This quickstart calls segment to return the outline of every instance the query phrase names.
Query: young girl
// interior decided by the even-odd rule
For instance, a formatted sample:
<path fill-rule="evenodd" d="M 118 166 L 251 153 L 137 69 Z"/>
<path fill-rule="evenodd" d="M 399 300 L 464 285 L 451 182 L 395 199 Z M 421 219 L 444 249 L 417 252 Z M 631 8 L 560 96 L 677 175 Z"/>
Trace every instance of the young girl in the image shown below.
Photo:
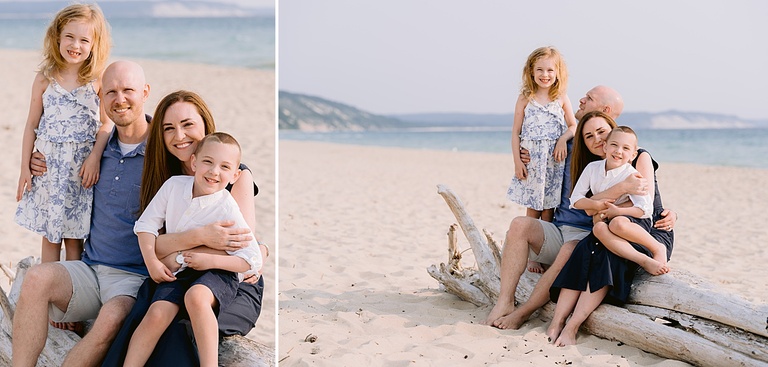
<path fill-rule="evenodd" d="M 572 138 L 577 122 L 569 99 L 566 94 L 567 80 L 567 69 L 562 56 L 554 47 L 542 47 L 533 51 L 529 56 L 523 69 L 523 80 L 521 90 L 515 109 L 511 143 L 514 160 L 515 174 L 506 195 L 508 199 L 526 207 L 526 216 L 552 222 L 555 208 L 559 204 L 564 171 L 564 163 L 567 153 L 567 141 Z M 520 151 L 523 147 L 530 153 L 530 161 L 526 166 L 521 160 Z M 540 263 L 529 262 L 528 269 L 535 272 L 543 272 Z"/>
<path fill-rule="evenodd" d="M 88 233 L 91 214 L 92 188 L 99 178 L 100 160 L 112 125 L 99 105 L 100 77 L 109 55 L 110 41 L 108 25 L 100 9 L 96 5 L 76 4 L 67 7 L 58 12 L 49 26 L 44 39 L 43 60 L 33 83 L 30 107 L 22 142 L 21 169 L 16 198 L 20 202 L 14 218 L 18 224 L 43 236 L 41 262 L 59 261 L 62 238 L 65 242 L 66 260 L 79 260 L 82 250 L 82 241 Z M 30 171 L 30 159 L 35 148 L 45 156 L 48 171 L 41 176 L 33 178 Z"/>

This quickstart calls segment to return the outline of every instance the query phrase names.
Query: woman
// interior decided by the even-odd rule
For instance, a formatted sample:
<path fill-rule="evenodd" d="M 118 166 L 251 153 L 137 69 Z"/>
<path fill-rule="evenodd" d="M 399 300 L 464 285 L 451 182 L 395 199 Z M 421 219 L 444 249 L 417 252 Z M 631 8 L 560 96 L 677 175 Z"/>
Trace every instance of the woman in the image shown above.
<path fill-rule="evenodd" d="M 552 300 L 557 302 L 554 315 L 547 332 L 548 338 L 558 346 L 575 344 L 576 334 L 580 326 L 604 299 L 613 304 L 622 304 L 626 301 L 638 265 L 615 255 L 604 248 L 594 235 L 598 235 L 607 241 L 627 241 L 606 231 L 597 234 L 593 232 L 579 243 L 555 281 L 550 291 Z M 571 169 L 572 187 L 590 162 L 605 158 L 603 147 L 606 137 L 616 125 L 615 120 L 598 110 L 584 115 L 578 125 L 574 138 Z M 670 222 L 674 223 L 673 219 L 664 220 L 670 211 L 664 210 L 656 181 L 655 172 L 658 166 L 647 151 L 641 148 L 632 164 L 644 178 L 654 177 L 653 191 L 649 193 L 654 197 L 653 221 L 656 223 L 650 234 L 666 246 L 668 258 L 671 254 L 674 236 Z M 649 250 L 633 243 L 629 243 L 637 250 L 651 257 Z M 595 199 L 613 198 L 605 192 L 591 197 Z M 573 315 L 568 319 L 572 309 Z"/>
<path fill-rule="evenodd" d="M 168 95 L 160 101 L 155 111 L 148 138 L 142 180 L 140 211 L 144 210 L 164 182 L 173 175 L 191 175 L 191 157 L 198 143 L 204 136 L 216 131 L 213 118 L 208 107 L 198 94 L 181 90 Z M 254 197 L 259 190 L 253 182 L 253 176 L 247 167 L 241 164 L 242 173 L 236 183 L 227 187 L 236 201 L 250 228 L 233 228 L 231 223 L 217 222 L 181 233 L 160 235 L 157 240 L 156 253 L 161 258 L 175 252 L 190 250 L 198 246 L 218 250 L 235 249 L 246 245 L 250 239 L 249 233 L 255 233 L 255 214 Z M 252 329 L 260 313 L 263 290 L 263 280 L 260 276 L 248 278 L 240 284 L 236 298 L 227 308 L 220 310 L 218 317 L 220 335 L 245 335 Z M 175 322 L 166 330 L 147 364 L 154 365 L 194 366 L 199 364 L 188 327 L 189 321 L 180 313 Z M 136 303 L 112 345 L 104 362 L 104 366 L 122 365 L 131 335 L 149 307 L 156 284 L 149 277 L 139 290 Z M 267 246 L 259 243 L 263 259 L 270 254 Z"/>

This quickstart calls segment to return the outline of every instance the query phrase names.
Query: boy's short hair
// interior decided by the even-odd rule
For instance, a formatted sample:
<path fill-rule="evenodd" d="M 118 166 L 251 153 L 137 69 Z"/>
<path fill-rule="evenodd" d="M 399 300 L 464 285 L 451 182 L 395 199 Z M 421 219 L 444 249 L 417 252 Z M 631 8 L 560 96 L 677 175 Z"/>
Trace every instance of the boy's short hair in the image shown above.
<path fill-rule="evenodd" d="M 237 164 L 239 164 L 241 159 L 242 151 L 241 147 L 238 142 L 234 137 L 227 133 L 223 132 L 214 132 L 201 139 L 196 148 L 193 154 L 197 155 L 201 151 L 203 146 L 209 141 L 236 146 L 238 150 L 238 160 Z"/>
<path fill-rule="evenodd" d="M 614 128 L 613 128 L 606 138 L 606 141 L 610 139 L 612 136 L 614 132 L 621 132 L 633 135 L 635 137 L 636 141 L 636 147 L 638 144 L 638 140 L 637 135 L 634 131 L 634 130 L 627 126 L 618 126 Z"/>

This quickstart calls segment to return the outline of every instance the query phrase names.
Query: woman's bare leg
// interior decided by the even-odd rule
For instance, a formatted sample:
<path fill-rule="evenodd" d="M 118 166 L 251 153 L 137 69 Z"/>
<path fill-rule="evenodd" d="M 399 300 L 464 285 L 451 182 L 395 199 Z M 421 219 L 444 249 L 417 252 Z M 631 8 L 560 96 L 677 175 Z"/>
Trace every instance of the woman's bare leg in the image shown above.
<path fill-rule="evenodd" d="M 557 340 L 566 323 L 568 317 L 574 309 L 580 296 L 581 292 L 577 290 L 567 289 L 564 288 L 560 291 L 552 320 L 547 330 L 548 342 L 552 343 Z"/>
<path fill-rule="evenodd" d="M 610 286 L 605 286 L 599 290 L 591 293 L 588 283 L 586 291 L 580 293 L 578 300 L 574 309 L 571 317 L 565 325 L 555 343 L 556 346 L 563 346 L 575 344 L 577 333 L 581 325 L 587 318 L 601 303 L 607 294 Z"/>

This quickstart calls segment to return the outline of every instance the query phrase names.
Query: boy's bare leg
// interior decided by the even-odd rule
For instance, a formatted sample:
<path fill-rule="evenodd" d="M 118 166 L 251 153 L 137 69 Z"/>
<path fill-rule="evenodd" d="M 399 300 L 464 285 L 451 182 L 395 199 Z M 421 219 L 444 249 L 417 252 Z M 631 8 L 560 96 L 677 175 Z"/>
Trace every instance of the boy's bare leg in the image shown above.
<path fill-rule="evenodd" d="M 553 264 L 544 272 L 535 286 L 528 300 L 506 315 L 497 319 L 492 325 L 502 329 L 519 329 L 535 311 L 542 307 L 549 302 L 550 295 L 549 290 L 560 272 L 570 257 L 578 241 L 569 241 L 562 246 Z"/>
<path fill-rule="evenodd" d="M 519 280 L 526 268 L 530 245 L 538 254 L 544 242 L 544 232 L 538 220 L 528 217 L 516 217 L 512 221 L 507 232 L 502 253 L 502 258 L 500 270 L 501 282 L 500 293 L 496 303 L 483 324 L 488 325 L 495 325 L 497 319 L 510 313 L 515 310 L 515 293 Z"/>
<path fill-rule="evenodd" d="M 209 288 L 201 284 L 196 284 L 189 289 L 185 296 L 185 305 L 190 316 L 190 319 L 197 344 L 201 367 L 214 367 L 218 366 L 218 323 L 213 310 L 217 303 L 216 299 Z"/>
<path fill-rule="evenodd" d="M 649 274 L 658 275 L 668 272 L 668 268 L 663 264 L 654 259 L 649 257 L 638 251 L 625 239 L 612 232 L 608 225 L 602 222 L 595 224 L 593 231 L 594 234 L 608 250 L 621 257 L 637 264 L 644 268 Z M 618 219 L 618 217 L 613 219 Z"/>
<path fill-rule="evenodd" d="M 151 304 L 146 314 L 136 329 L 130 340 L 125 360 L 124 366 L 128 367 L 133 366 L 144 366 L 154 349 L 159 339 L 173 320 L 179 310 L 179 306 L 173 303 L 161 300 Z"/>
<path fill-rule="evenodd" d="M 654 259 L 663 265 L 666 269 L 665 273 L 669 271 L 667 264 L 667 256 L 666 247 L 655 239 L 650 233 L 628 219 L 624 217 L 618 217 L 613 219 L 609 225 L 611 231 L 620 237 L 632 242 L 640 244 L 650 250 Z"/>

